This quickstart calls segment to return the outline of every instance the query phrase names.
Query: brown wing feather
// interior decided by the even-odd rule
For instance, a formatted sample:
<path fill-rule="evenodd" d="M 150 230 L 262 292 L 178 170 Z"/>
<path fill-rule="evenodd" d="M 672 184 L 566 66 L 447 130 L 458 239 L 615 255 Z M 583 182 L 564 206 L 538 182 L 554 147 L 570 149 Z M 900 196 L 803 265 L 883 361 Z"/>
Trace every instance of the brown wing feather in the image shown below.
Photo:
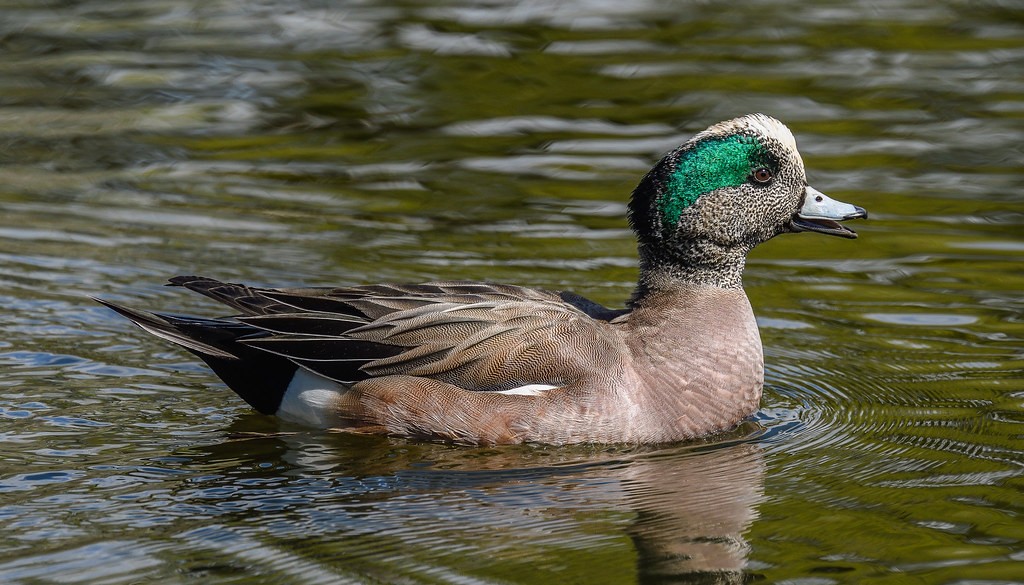
<path fill-rule="evenodd" d="M 351 337 L 414 348 L 400 354 L 376 360 L 362 367 L 371 376 L 401 374 L 433 378 L 472 390 L 505 390 L 529 384 L 569 385 L 588 373 L 588 367 L 598 356 L 615 354 L 617 343 L 614 333 L 605 322 L 595 320 L 570 305 L 555 301 L 522 300 L 518 301 L 480 302 L 465 305 L 442 303 L 409 311 L 393 313 L 372 323 L 349 331 Z"/>
<path fill-rule="evenodd" d="M 239 284 L 225 283 L 209 278 L 197 276 L 177 276 L 169 280 L 169 285 L 183 287 L 218 301 L 239 311 L 246 315 L 261 315 L 292 312 L 294 308 L 268 297 L 259 289 Z"/>
<path fill-rule="evenodd" d="M 432 378 L 472 390 L 505 390 L 529 384 L 570 385 L 587 373 L 595 360 L 614 353 L 619 344 L 605 318 L 618 314 L 577 295 L 499 284 L 454 281 L 407 285 L 376 285 L 334 288 L 265 289 L 221 282 L 201 277 L 175 277 L 170 283 L 204 294 L 246 314 L 238 319 L 268 334 L 241 343 L 288 358 L 323 375 L 348 382 L 366 377 L 400 374 Z"/>

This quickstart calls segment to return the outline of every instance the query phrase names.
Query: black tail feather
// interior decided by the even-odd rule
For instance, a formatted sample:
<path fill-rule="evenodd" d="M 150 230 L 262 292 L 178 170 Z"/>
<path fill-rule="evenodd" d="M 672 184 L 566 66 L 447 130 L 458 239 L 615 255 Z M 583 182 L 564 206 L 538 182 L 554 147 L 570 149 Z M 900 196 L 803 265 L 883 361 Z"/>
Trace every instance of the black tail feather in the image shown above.
<path fill-rule="evenodd" d="M 93 299 L 130 320 L 149 333 L 177 344 L 202 359 L 230 388 L 255 409 L 264 414 L 275 414 L 298 366 L 288 359 L 239 343 L 239 339 L 259 337 L 267 332 L 231 319 L 214 319 L 146 312 L 126 307 L 100 299 Z"/>
<path fill-rule="evenodd" d="M 221 282 L 210 278 L 197 276 L 177 276 L 169 279 L 168 286 L 179 286 L 198 293 L 241 311 L 244 315 L 265 315 L 286 312 L 293 312 L 293 308 L 276 300 L 267 297 L 262 290 L 239 284 Z"/>

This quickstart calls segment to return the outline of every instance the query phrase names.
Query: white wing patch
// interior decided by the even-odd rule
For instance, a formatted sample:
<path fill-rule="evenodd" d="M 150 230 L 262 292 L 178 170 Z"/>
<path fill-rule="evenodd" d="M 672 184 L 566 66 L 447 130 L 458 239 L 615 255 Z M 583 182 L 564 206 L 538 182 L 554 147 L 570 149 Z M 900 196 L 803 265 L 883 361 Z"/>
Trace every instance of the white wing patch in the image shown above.
<path fill-rule="evenodd" d="M 546 384 L 529 384 L 520 387 L 499 391 L 493 391 L 494 393 L 512 395 L 535 396 L 540 395 L 547 391 L 557 388 L 557 386 Z"/>

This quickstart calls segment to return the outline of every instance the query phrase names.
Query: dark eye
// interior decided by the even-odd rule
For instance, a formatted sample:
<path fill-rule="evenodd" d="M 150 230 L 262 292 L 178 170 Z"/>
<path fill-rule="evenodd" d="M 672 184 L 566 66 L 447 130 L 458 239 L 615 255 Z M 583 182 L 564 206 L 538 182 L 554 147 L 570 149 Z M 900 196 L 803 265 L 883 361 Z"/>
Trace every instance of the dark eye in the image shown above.
<path fill-rule="evenodd" d="M 752 174 L 752 178 L 755 182 L 763 184 L 770 182 L 773 178 L 773 174 L 771 170 L 765 167 L 761 167 L 754 170 Z"/>

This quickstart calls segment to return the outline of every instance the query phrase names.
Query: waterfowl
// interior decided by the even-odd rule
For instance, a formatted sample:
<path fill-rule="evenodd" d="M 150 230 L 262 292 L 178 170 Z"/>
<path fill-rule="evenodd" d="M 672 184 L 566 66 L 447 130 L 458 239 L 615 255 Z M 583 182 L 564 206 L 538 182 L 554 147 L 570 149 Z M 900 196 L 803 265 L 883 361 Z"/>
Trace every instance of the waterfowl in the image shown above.
<path fill-rule="evenodd" d="M 638 240 L 639 282 L 625 309 L 612 310 L 572 292 L 543 290 L 505 284 L 460 281 L 315 288 L 257 288 L 195 276 L 177 276 L 169 282 L 224 303 L 238 315 L 215 319 L 140 311 L 97 299 L 147 331 L 182 347 L 204 360 L 227 385 L 259 412 L 316 427 L 472 444 L 613 442 L 654 443 L 687 440 L 732 428 L 758 409 L 763 383 L 763 353 L 757 325 L 741 281 L 748 251 L 782 232 L 815 232 L 852 239 L 858 236 L 840 221 L 868 217 L 863 208 L 831 199 L 807 184 L 803 162 L 789 128 L 764 114 L 752 114 L 710 126 L 664 156 L 640 181 L 628 204 L 628 220 Z"/>

